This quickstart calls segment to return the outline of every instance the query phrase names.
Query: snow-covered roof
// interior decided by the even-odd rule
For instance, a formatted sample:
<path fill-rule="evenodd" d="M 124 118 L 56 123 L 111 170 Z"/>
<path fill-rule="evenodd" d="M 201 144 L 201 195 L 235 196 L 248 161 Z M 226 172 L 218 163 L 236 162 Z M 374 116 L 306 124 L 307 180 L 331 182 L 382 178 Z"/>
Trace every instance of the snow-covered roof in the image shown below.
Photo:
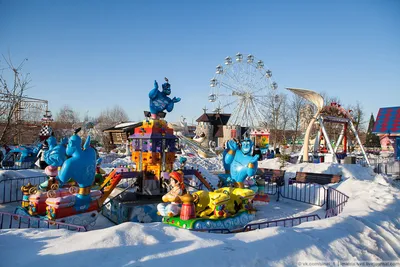
<path fill-rule="evenodd" d="M 124 122 L 117 125 L 113 127 L 115 128 L 123 128 L 127 127 L 132 126 L 139 123 L 140 122 Z"/>
<path fill-rule="evenodd" d="M 103 130 L 104 131 L 123 131 L 131 129 L 138 127 L 142 125 L 142 121 L 138 122 L 122 122 L 114 126 Z"/>

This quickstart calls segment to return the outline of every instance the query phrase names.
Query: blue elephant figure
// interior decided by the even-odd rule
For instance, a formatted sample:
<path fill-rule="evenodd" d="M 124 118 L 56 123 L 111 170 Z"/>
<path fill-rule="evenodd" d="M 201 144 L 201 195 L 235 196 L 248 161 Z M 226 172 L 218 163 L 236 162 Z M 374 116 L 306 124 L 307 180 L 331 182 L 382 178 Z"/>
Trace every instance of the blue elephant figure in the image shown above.
<path fill-rule="evenodd" d="M 159 86 L 156 80 L 154 82 L 154 89 L 153 89 L 149 92 L 150 104 L 150 110 L 152 117 L 153 118 L 157 118 L 157 114 L 166 110 L 167 112 L 171 112 L 172 111 L 174 107 L 174 103 L 178 103 L 181 99 L 178 97 L 171 98 L 167 96 L 170 95 L 171 91 L 170 84 L 168 83 L 168 79 L 165 78 L 166 82 L 166 83 L 162 84 L 162 91 L 158 90 Z"/>
<path fill-rule="evenodd" d="M 230 172 L 229 176 L 225 175 L 222 175 L 221 178 L 225 177 L 225 183 L 229 183 L 231 182 L 236 183 L 237 187 L 243 188 L 245 179 L 248 177 L 254 176 L 256 173 L 258 165 L 258 161 L 259 155 L 252 156 L 252 150 L 254 143 L 249 139 L 247 138 L 241 142 L 241 146 L 240 149 L 238 143 L 233 140 L 228 141 L 227 146 L 227 151 L 223 158 L 225 167 L 229 167 Z"/>
<path fill-rule="evenodd" d="M 64 162 L 60 171 L 57 177 L 61 186 L 71 178 L 78 184 L 79 188 L 78 194 L 76 194 L 75 209 L 79 212 L 85 211 L 90 205 L 91 200 L 90 191 L 95 178 L 96 162 L 96 154 L 94 149 L 90 145 L 90 137 L 89 135 L 84 145 L 84 150 L 81 146 L 82 141 L 80 137 L 75 134 L 69 138 L 66 150 L 66 155 L 71 157 Z"/>

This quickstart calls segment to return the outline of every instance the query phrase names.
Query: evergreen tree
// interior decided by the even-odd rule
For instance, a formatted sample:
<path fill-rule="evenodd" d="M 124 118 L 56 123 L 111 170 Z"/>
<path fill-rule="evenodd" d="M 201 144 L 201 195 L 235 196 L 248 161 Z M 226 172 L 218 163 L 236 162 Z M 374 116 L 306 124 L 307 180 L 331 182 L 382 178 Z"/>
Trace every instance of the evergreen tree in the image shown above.
<path fill-rule="evenodd" d="M 366 147 L 380 147 L 380 139 L 377 135 L 372 133 L 373 128 L 375 123 L 375 120 L 373 114 L 371 114 L 366 137 Z"/>

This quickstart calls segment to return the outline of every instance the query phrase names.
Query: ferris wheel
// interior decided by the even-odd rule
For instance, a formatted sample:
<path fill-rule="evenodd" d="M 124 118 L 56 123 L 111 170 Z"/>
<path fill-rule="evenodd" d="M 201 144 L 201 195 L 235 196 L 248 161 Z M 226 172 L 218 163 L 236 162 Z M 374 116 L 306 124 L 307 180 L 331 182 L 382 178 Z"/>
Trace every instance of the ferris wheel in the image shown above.
<path fill-rule="evenodd" d="M 266 104 L 272 92 L 278 88 L 278 84 L 272 80 L 272 71 L 266 68 L 263 61 L 256 59 L 252 54 L 244 55 L 238 52 L 233 59 L 229 56 L 225 58 L 224 66 L 217 65 L 215 75 L 210 81 L 211 91 L 208 98 L 209 101 L 214 103 L 214 112 L 219 113 L 225 112 L 231 114 L 228 125 L 239 125 L 243 127 L 255 128 L 264 125 L 266 119 Z"/>

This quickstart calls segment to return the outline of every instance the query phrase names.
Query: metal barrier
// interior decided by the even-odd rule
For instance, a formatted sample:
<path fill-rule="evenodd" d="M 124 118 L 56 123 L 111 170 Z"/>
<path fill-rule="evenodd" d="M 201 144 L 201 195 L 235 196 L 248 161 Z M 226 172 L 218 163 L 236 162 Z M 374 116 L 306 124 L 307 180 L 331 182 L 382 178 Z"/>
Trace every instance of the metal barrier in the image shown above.
<path fill-rule="evenodd" d="M 290 218 L 281 219 L 269 221 L 265 221 L 248 224 L 243 228 L 243 231 L 251 231 L 257 229 L 273 227 L 281 226 L 286 227 L 292 227 L 300 224 L 304 222 L 319 220 L 322 219 L 316 214 L 310 214 L 312 215 L 308 215 Z M 255 226 L 255 228 L 252 227 Z M 261 226 L 266 226 L 264 227 Z"/>
<path fill-rule="evenodd" d="M 276 182 L 272 182 L 270 183 L 266 183 L 265 186 L 264 193 L 268 194 L 269 195 L 276 195 L 279 191 L 279 187 Z M 278 193 L 278 199 L 276 200 L 279 200 L 279 195 Z"/>
<path fill-rule="evenodd" d="M 286 184 L 279 188 L 279 195 L 285 198 L 305 203 L 322 207 L 326 202 L 326 196 L 327 188 L 323 185 L 312 183 L 305 183 L 293 181 L 290 184 Z"/>
<path fill-rule="evenodd" d="M 0 229 L 12 229 L 19 228 L 17 229 L 26 228 L 40 228 L 57 229 L 61 229 L 74 230 L 80 232 L 85 232 L 86 228 L 83 226 L 76 225 L 59 222 L 52 221 L 46 220 L 42 220 L 39 218 L 9 213 L 7 212 L 0 212 L 0 218 L 1 216 L 0 225 Z"/>
<path fill-rule="evenodd" d="M 346 204 L 349 198 L 348 196 L 341 192 L 333 188 L 329 187 L 327 191 L 326 212 L 325 218 L 336 216 L 342 212 L 345 204 Z"/>
<path fill-rule="evenodd" d="M 6 163 L 8 162 L 3 162 L 2 164 L 2 168 L 6 170 L 16 170 L 31 169 L 35 167 L 35 162 L 12 162 Z"/>
<path fill-rule="evenodd" d="M 21 186 L 26 185 L 29 183 L 33 184 L 31 185 L 39 184 L 47 180 L 47 176 L 37 176 L 33 177 L 30 177 L 14 178 L 0 181 L 0 203 L 2 204 L 14 202 L 21 201 L 23 196 L 21 189 Z"/>
<path fill-rule="evenodd" d="M 222 229 L 191 229 L 191 231 L 198 232 L 216 233 L 225 234 L 239 232 L 243 232 L 243 229 L 235 230 L 237 231 L 232 230 L 232 231 L 228 229 L 224 228 L 220 228 Z"/>
<path fill-rule="evenodd" d="M 372 158 L 369 158 L 370 164 L 373 167 L 375 172 L 381 174 L 391 175 L 395 177 L 400 177 L 400 161 L 396 161 L 393 157 L 376 157 Z"/>
<path fill-rule="evenodd" d="M 292 183 L 277 188 L 278 192 L 277 197 L 281 196 L 292 200 L 318 206 L 322 207 L 322 206 L 326 205 L 326 211 L 325 218 L 336 216 L 342 212 L 345 204 L 348 202 L 349 197 L 343 193 L 333 188 L 317 184 L 309 183 L 292 182 Z M 232 233 L 250 231 L 257 229 L 280 226 L 285 227 L 291 227 L 296 226 L 304 222 L 319 220 L 322 218 L 317 214 L 312 214 L 303 216 L 267 221 L 256 222 L 248 224 L 241 229 L 236 230 L 222 229 L 196 230 L 195 231 L 214 233 Z"/>

